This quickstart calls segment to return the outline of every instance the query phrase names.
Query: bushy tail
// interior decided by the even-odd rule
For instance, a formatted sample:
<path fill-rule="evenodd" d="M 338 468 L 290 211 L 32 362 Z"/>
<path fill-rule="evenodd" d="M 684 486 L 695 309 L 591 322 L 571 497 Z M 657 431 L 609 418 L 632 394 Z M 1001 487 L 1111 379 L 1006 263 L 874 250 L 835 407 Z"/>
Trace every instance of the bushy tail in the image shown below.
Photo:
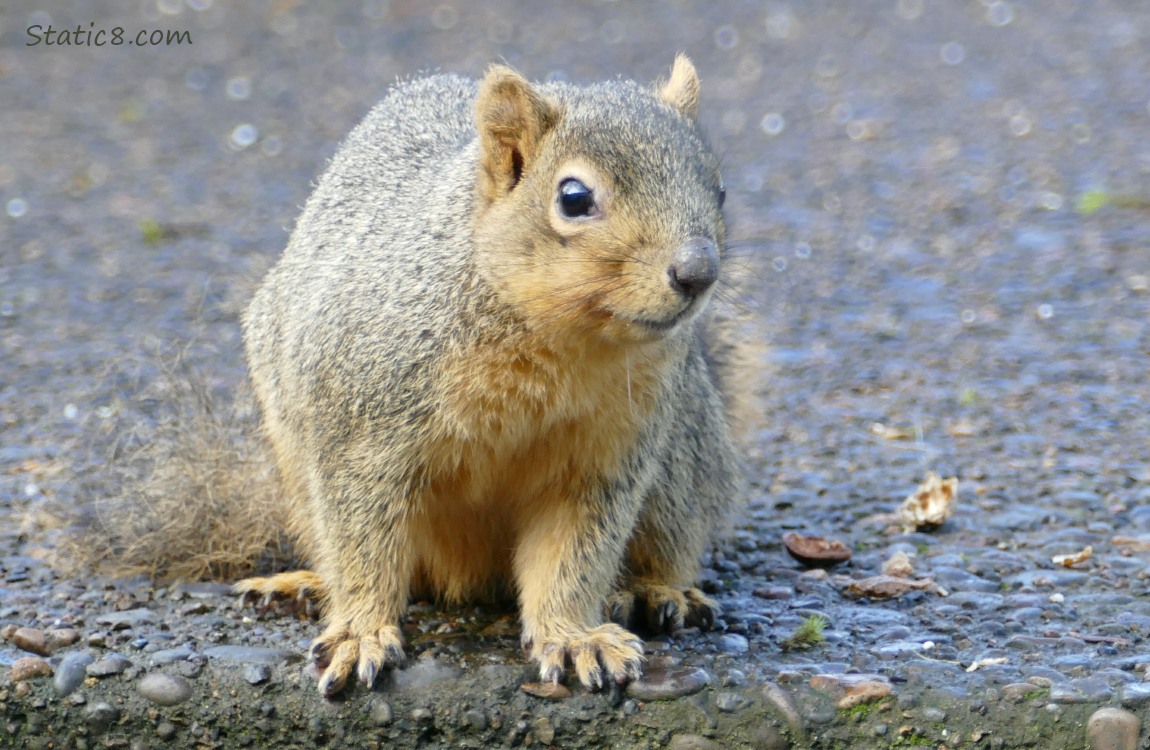
<path fill-rule="evenodd" d="M 76 532 L 66 537 L 55 563 L 59 568 L 89 568 L 118 577 L 143 574 L 158 580 L 231 580 L 286 564 L 292 559 L 285 535 L 285 520 L 276 468 L 261 430 L 253 396 L 245 386 L 227 402 L 213 395 L 200 378 L 168 368 L 164 398 L 172 413 L 158 424 L 153 435 L 136 451 L 111 463 L 121 489 L 108 498 L 95 500 L 75 525 Z"/>

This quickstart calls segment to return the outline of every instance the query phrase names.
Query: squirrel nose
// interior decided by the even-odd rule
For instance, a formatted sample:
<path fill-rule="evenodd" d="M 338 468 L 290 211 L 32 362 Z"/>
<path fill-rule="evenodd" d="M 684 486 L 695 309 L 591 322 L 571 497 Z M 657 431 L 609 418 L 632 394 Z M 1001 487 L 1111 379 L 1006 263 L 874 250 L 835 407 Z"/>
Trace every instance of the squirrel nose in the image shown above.
<path fill-rule="evenodd" d="M 675 290 L 688 297 L 696 297 L 704 293 L 718 278 L 719 266 L 719 256 L 714 243 L 705 237 L 693 237 L 685 242 L 676 252 L 668 269 L 671 285 Z"/>

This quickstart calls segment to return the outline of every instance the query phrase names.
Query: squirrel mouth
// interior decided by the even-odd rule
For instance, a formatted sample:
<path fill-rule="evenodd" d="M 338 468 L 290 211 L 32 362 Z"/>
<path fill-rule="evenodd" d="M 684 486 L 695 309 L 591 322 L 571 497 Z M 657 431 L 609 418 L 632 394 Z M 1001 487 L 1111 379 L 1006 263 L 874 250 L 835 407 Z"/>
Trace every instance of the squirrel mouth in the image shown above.
<path fill-rule="evenodd" d="M 693 301 L 691 301 L 678 312 L 668 317 L 660 319 L 640 318 L 633 318 L 629 321 L 649 331 L 663 333 L 669 331 L 675 327 L 683 320 L 688 317 L 694 307 Z"/>

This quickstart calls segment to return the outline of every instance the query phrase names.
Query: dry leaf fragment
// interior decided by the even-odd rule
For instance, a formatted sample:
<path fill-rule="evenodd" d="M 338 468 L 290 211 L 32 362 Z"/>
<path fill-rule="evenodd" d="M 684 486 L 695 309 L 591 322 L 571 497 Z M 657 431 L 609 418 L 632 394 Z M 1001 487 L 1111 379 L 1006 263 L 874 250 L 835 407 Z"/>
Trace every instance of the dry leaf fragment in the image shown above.
<path fill-rule="evenodd" d="M 885 575 L 901 578 L 908 578 L 914 571 L 913 564 L 909 555 L 902 551 L 898 551 L 893 554 L 883 563 L 882 572 Z"/>
<path fill-rule="evenodd" d="M 1056 565 L 1060 565 L 1068 568 L 1080 563 L 1084 562 L 1092 557 L 1093 553 L 1093 547 L 1089 545 L 1078 552 L 1069 554 L 1058 555 L 1052 556 L 1052 563 Z"/>
<path fill-rule="evenodd" d="M 1113 545 L 1125 548 L 1124 551 L 1137 552 L 1145 552 L 1150 551 L 1150 536 L 1126 537 L 1128 536 L 1115 536 L 1110 540 Z"/>
<path fill-rule="evenodd" d="M 966 672 L 973 672 L 982 667 L 988 666 L 1005 664 L 1009 660 L 1005 657 L 995 657 L 991 658 L 986 658 L 977 660 L 973 662 L 966 668 Z"/>
<path fill-rule="evenodd" d="M 929 472 L 925 481 L 909 496 L 900 507 L 900 514 L 905 526 L 915 529 L 931 529 L 942 525 L 952 514 L 957 497 L 958 481 L 954 476 L 943 481 L 935 472 Z"/>
<path fill-rule="evenodd" d="M 789 554 L 799 561 L 809 566 L 828 567 L 850 559 L 852 554 L 850 549 L 842 542 L 836 539 L 829 539 L 817 536 L 804 536 L 792 531 L 782 535 L 782 541 Z"/>
<path fill-rule="evenodd" d="M 886 440 L 902 440 L 914 437 L 914 432 L 908 429 L 889 426 L 879 422 L 874 422 L 871 428 L 872 433 Z"/>
<path fill-rule="evenodd" d="M 912 590 L 922 590 L 942 596 L 948 596 L 947 591 L 938 585 L 930 578 L 920 579 L 901 578 L 889 575 L 878 575 L 863 579 L 852 581 L 847 585 L 847 593 L 855 595 L 881 599 L 898 597 Z"/>

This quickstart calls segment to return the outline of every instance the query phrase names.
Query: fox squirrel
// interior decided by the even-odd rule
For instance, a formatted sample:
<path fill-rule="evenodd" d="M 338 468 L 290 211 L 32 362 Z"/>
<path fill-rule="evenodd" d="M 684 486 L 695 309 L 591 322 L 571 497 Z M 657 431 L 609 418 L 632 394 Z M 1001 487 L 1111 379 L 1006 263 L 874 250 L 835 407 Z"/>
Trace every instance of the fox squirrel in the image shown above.
<path fill-rule="evenodd" d="M 404 659 L 400 627 L 410 595 L 428 593 L 453 601 L 481 594 L 501 580 L 519 596 L 523 644 L 545 681 L 560 681 L 568 664 L 589 689 L 639 677 L 644 650 L 640 639 L 611 619 L 665 629 L 713 622 L 718 605 L 694 587 L 701 555 L 740 488 L 722 385 L 731 344 L 703 315 L 725 255 L 724 192 L 718 165 L 696 123 L 701 88 L 692 62 L 679 54 L 668 80 L 652 89 L 621 80 L 581 87 L 561 83 L 531 84 L 508 66 L 494 65 L 480 82 L 443 74 L 398 84 L 350 135 L 307 202 L 285 252 L 259 288 L 243 320 L 244 339 L 256 394 L 284 482 L 292 531 L 314 569 L 240 581 L 235 590 L 250 597 L 306 596 L 320 601 L 327 627 L 311 646 L 325 697 L 340 691 L 354 671 L 365 685 Z"/>

